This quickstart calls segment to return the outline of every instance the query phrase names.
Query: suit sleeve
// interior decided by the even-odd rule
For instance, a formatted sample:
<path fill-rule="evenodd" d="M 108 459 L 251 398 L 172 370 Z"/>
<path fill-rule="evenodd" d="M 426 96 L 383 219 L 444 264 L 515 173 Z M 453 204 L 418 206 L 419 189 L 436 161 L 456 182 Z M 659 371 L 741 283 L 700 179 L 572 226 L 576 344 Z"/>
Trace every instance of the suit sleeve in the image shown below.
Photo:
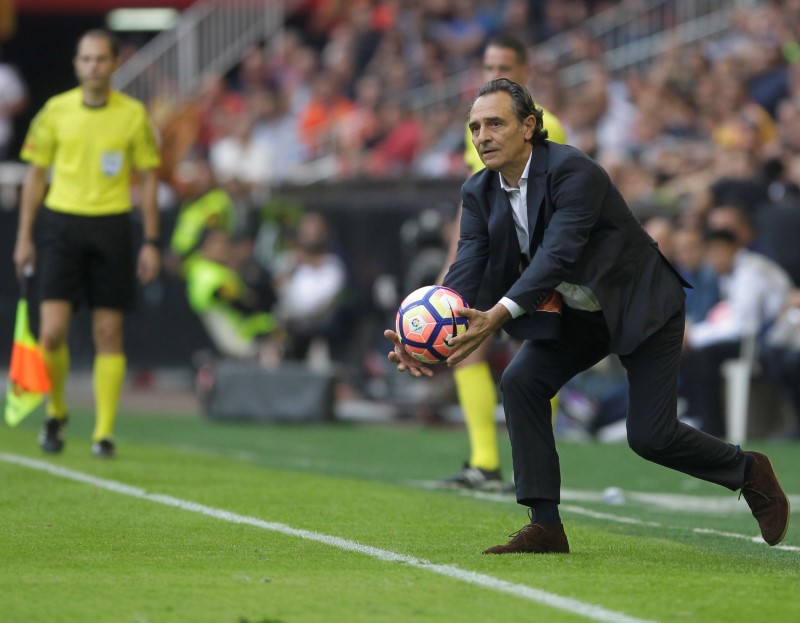
<path fill-rule="evenodd" d="M 530 264 L 505 295 L 524 308 L 528 314 L 532 314 L 537 306 L 550 292 L 564 281 L 571 282 L 575 267 L 583 252 L 601 212 L 610 181 L 604 170 L 584 156 L 576 155 L 567 159 L 552 172 L 550 196 L 553 214 L 545 230 L 541 244 L 537 248 Z"/>
<path fill-rule="evenodd" d="M 443 281 L 443 285 L 456 291 L 467 301 L 470 306 L 474 305 L 489 257 L 489 245 L 488 224 L 478 208 L 477 201 L 473 195 L 462 191 L 462 213 L 460 227 L 460 234 L 456 257 Z"/>

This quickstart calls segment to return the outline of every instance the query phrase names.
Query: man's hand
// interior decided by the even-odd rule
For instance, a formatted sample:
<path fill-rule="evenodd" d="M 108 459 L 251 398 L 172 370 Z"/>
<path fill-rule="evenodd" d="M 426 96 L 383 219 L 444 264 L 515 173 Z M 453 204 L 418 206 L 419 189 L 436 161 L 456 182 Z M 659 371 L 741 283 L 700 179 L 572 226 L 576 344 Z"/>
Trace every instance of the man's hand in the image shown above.
<path fill-rule="evenodd" d="M 144 244 L 141 248 L 139 253 L 137 265 L 137 276 L 142 284 L 146 285 L 153 281 L 159 274 L 161 262 L 160 250 L 155 246 L 151 244 Z"/>
<path fill-rule="evenodd" d="M 433 371 L 428 367 L 408 354 L 401 342 L 400 338 L 396 332 L 391 330 L 386 330 L 383 335 L 394 345 L 394 349 L 388 355 L 389 360 L 397 365 L 397 370 L 401 372 L 407 371 L 413 376 L 418 378 L 424 376 L 433 377 Z"/>
<path fill-rule="evenodd" d="M 462 361 L 481 345 L 484 340 L 492 335 L 510 319 L 511 315 L 505 307 L 499 303 L 490 310 L 485 312 L 469 308 L 455 309 L 456 314 L 467 318 L 470 326 L 466 332 L 449 339 L 447 343 L 454 348 L 447 360 L 447 364 L 450 368 Z"/>
<path fill-rule="evenodd" d="M 32 240 L 27 238 L 18 238 L 15 247 L 13 257 L 14 262 L 18 279 L 22 279 L 25 275 L 26 265 L 31 271 L 35 269 L 36 255 L 36 249 Z"/>

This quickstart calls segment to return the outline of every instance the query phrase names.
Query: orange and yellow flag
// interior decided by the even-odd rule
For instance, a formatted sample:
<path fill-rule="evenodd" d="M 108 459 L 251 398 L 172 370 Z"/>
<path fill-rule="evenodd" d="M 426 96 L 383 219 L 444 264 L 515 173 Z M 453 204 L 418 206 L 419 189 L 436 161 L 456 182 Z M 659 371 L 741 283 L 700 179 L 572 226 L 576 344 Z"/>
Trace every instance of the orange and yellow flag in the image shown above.
<path fill-rule="evenodd" d="M 42 356 L 37 343 L 30 330 L 27 299 L 23 297 L 19 301 L 17 307 L 14 336 L 5 405 L 5 421 L 10 426 L 15 426 L 37 408 L 50 388 L 50 382 Z"/>

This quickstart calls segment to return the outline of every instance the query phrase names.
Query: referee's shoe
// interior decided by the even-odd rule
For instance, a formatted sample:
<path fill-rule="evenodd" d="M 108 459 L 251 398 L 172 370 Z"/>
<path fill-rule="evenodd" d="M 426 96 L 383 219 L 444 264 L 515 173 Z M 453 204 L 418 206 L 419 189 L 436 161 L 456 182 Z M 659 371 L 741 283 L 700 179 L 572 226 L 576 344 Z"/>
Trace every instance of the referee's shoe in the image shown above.
<path fill-rule="evenodd" d="M 50 417 L 46 419 L 39 437 L 39 445 L 45 453 L 54 454 L 60 453 L 63 449 L 64 445 L 64 427 L 67 422 L 67 417 L 61 418 Z"/>
<path fill-rule="evenodd" d="M 437 482 L 437 487 L 449 489 L 466 489 L 482 491 L 500 492 L 504 489 L 502 477 L 500 469 L 492 470 L 487 470 L 476 467 L 471 467 L 469 463 L 465 463 L 460 471 L 453 476 Z"/>
<path fill-rule="evenodd" d="M 113 442 L 109 439 L 103 439 L 93 443 L 92 448 L 92 456 L 99 458 L 113 458 L 115 455 L 115 447 Z"/>

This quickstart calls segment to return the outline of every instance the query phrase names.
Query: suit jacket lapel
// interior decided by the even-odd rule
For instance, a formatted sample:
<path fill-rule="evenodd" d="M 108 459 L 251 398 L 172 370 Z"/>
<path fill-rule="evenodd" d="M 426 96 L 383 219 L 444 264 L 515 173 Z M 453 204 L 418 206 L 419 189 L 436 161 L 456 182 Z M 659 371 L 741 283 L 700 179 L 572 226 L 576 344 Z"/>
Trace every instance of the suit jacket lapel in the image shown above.
<path fill-rule="evenodd" d="M 527 200 L 528 222 L 528 228 L 531 257 L 535 254 L 537 247 L 541 240 L 541 232 L 537 232 L 539 215 L 545 194 L 545 175 L 548 164 L 548 150 L 546 144 L 533 147 L 532 156 L 528 174 Z"/>

